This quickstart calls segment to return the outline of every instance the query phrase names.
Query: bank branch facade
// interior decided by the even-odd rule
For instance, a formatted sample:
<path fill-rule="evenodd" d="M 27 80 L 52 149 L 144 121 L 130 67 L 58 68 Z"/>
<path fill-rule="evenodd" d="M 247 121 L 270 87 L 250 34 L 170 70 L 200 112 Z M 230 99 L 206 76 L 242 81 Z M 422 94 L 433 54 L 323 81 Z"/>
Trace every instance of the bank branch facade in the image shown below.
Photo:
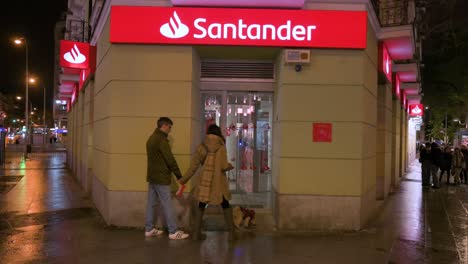
<path fill-rule="evenodd" d="M 397 64 L 417 52 L 417 38 L 411 24 L 384 28 L 371 1 L 337 1 L 333 4 L 323 1 L 257 1 L 258 5 L 233 1 L 103 1 L 99 14 L 91 23 L 94 29 L 88 43 L 93 65 L 76 70 L 73 65 L 61 66 L 79 77 L 69 97 L 69 121 L 68 164 L 108 224 L 123 226 L 143 226 L 147 193 L 145 142 L 154 129 L 158 118 L 166 115 L 175 121 L 170 139 L 173 152 L 182 171 L 188 168 L 192 153 L 203 138 L 207 125 L 218 124 L 225 134 L 229 160 L 235 167 L 228 175 L 234 204 L 255 208 L 258 213 L 271 220 L 279 230 L 356 230 L 362 228 L 379 210 L 382 203 L 398 185 L 412 156 L 408 155 L 408 135 L 416 134 L 408 129 L 408 104 L 419 104 L 418 67 Z M 181 201 L 174 199 L 182 226 L 187 223 L 188 213 L 184 212 Z M 74 50 L 71 54 L 77 59 L 81 53 Z"/>

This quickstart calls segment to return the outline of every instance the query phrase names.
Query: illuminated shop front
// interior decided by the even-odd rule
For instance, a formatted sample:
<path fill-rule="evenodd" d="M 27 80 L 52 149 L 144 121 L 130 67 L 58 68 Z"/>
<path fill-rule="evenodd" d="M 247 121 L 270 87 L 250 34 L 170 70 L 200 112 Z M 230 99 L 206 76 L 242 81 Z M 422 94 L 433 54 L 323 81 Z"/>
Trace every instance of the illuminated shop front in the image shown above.
<path fill-rule="evenodd" d="M 96 206 L 109 224 L 141 227 L 146 204 L 146 163 L 145 142 L 154 129 L 157 117 L 168 116 L 175 122 L 170 138 L 173 151 L 182 171 L 187 170 L 193 150 L 202 140 L 207 126 L 214 123 L 221 127 L 225 136 L 229 160 L 236 168 L 228 174 L 234 204 L 251 207 L 272 217 L 278 229 L 289 230 L 315 229 L 330 230 L 353 230 L 361 228 L 378 208 L 378 199 L 384 199 L 399 177 L 401 163 L 392 162 L 392 156 L 400 155 L 402 137 L 393 132 L 393 123 L 400 122 L 398 129 L 403 128 L 403 100 L 393 91 L 392 49 L 382 50 L 381 27 L 374 21 L 367 4 L 341 5 L 324 10 L 304 1 L 257 1 L 261 6 L 251 6 L 249 1 L 239 8 L 207 1 L 203 7 L 190 1 L 166 1 L 154 1 L 154 6 L 106 5 L 90 45 L 97 47 L 96 68 L 78 93 L 69 115 L 73 128 L 69 128 L 74 144 L 70 149 L 71 165 L 92 196 Z M 382 152 L 379 146 L 381 133 L 388 144 Z M 393 166 L 395 171 L 393 183 L 389 174 Z M 380 129 L 381 117 L 389 122 Z M 179 215 L 183 224 L 188 215 Z M 181 209 L 180 200 L 173 203 Z M 380 170 L 389 173 L 382 177 Z"/>

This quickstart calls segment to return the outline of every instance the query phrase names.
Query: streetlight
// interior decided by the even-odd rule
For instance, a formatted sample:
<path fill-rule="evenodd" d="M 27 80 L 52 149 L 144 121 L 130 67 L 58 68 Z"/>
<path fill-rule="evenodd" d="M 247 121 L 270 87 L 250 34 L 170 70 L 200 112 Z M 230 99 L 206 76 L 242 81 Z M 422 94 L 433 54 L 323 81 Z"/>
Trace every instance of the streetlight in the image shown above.
<path fill-rule="evenodd" d="M 33 108 L 33 106 L 31 100 L 30 99 L 28 103 L 30 111 L 31 109 L 35 109 L 37 108 Z M 17 96 L 16 99 L 18 100 L 22 100 L 22 97 L 21 96 Z M 15 105 L 14 108 L 16 109 L 20 108 L 19 107 Z"/>
<path fill-rule="evenodd" d="M 43 87 L 43 117 L 42 115 L 43 123 L 43 132 L 46 132 L 45 114 L 46 110 L 46 90 L 45 86 L 42 81 L 41 83 Z M 32 78 L 29 80 L 31 84 L 36 83 L 36 79 L 34 78 Z M 34 108 L 34 110 L 37 110 L 37 108 Z M 45 141 L 44 142 L 45 144 Z"/>
<path fill-rule="evenodd" d="M 29 151 L 30 153 L 31 147 L 29 137 L 29 127 L 28 104 L 29 98 L 28 91 L 29 85 L 28 87 L 29 81 L 28 58 L 28 45 L 27 41 L 25 37 L 19 37 L 14 40 L 15 45 L 20 45 L 24 44 L 25 50 L 25 64 L 26 76 L 25 81 L 26 79 L 25 94 L 25 112 L 26 132 L 25 131 L 26 139 L 26 144 L 25 157 L 26 159 Z"/>

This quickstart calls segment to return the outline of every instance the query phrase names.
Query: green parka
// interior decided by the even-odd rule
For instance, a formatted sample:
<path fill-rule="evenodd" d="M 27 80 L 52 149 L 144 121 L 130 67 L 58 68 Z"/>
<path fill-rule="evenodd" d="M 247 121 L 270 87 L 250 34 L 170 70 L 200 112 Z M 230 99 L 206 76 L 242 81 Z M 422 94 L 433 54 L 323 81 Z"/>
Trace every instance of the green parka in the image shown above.
<path fill-rule="evenodd" d="M 166 134 L 159 129 L 156 129 L 147 141 L 146 145 L 147 157 L 147 182 L 156 184 L 161 185 L 171 185 L 171 175 L 173 172 L 178 179 L 182 178 L 181 172 L 173 155 Z"/>

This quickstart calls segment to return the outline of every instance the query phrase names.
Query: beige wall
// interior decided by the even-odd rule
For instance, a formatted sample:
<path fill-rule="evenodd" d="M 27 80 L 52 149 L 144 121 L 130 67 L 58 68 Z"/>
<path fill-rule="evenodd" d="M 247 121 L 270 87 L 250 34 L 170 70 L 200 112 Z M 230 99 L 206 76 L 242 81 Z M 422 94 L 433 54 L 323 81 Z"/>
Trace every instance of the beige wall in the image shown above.
<path fill-rule="evenodd" d="M 146 178 L 146 140 L 155 129 L 157 119 L 162 116 L 168 116 L 175 122 L 169 138 L 174 155 L 182 171 L 186 170 L 195 145 L 200 142 L 200 116 L 199 61 L 198 56 L 192 47 L 184 46 L 115 45 L 109 44 L 109 20 L 98 41 L 97 67 L 94 81 L 88 83 L 79 99 L 82 106 L 74 108 L 69 115 L 73 121 L 71 125 L 74 131 L 70 151 L 72 155 L 71 161 L 74 172 L 83 180 L 83 186 L 92 192 L 93 200 L 107 223 L 126 226 L 141 226 L 144 220 L 147 187 Z M 80 166 L 80 173 L 75 167 Z M 81 144 L 80 149 L 75 144 Z"/>
<path fill-rule="evenodd" d="M 383 85 L 379 85 L 379 96 L 378 119 L 377 152 L 377 199 L 384 199 L 390 191 L 391 187 L 391 173 L 392 143 L 392 93 L 391 84 L 385 84 Z"/>
<path fill-rule="evenodd" d="M 401 141 L 402 147 L 401 153 L 402 157 L 401 176 L 401 177 L 405 174 L 408 166 L 408 130 L 407 111 L 403 109 L 402 110 L 402 121 L 401 119 L 402 135 Z"/>
<path fill-rule="evenodd" d="M 275 122 L 275 132 L 279 132 L 277 143 L 281 152 L 275 149 L 275 156 L 279 156 L 280 173 L 278 191 L 283 194 L 353 195 L 358 196 L 362 193 L 363 186 L 361 176 L 364 171 L 364 159 L 375 157 L 369 150 L 376 144 L 364 145 L 364 137 L 366 132 L 375 137 L 367 128 L 375 126 L 375 117 L 369 119 L 366 106 L 376 106 L 375 96 L 363 84 L 364 68 L 362 51 L 346 50 L 311 50 L 311 64 L 304 66 L 302 72 L 296 73 L 293 65 L 285 65 L 281 74 L 282 84 L 276 95 L 277 99 Z M 333 124 L 333 143 L 312 143 L 312 126 L 313 122 L 329 122 Z"/>
<path fill-rule="evenodd" d="M 157 119 L 162 116 L 169 116 L 175 122 L 170 138 L 173 152 L 181 168 L 187 168 L 192 150 L 192 143 L 198 135 L 199 119 L 198 103 L 199 93 L 194 65 L 198 63 L 192 47 L 182 46 L 130 45 L 108 45 L 109 39 L 109 24 L 107 24 L 98 43 L 98 66 L 96 72 L 94 96 L 94 134 L 93 151 L 94 161 L 92 166 L 94 174 L 109 190 L 144 191 L 147 189 L 146 178 L 146 151 L 145 146 L 147 138 L 154 131 Z"/>
<path fill-rule="evenodd" d="M 392 150 L 393 148 L 392 156 L 391 179 L 392 186 L 397 186 L 399 182 L 400 174 L 401 173 L 400 166 L 401 144 L 400 145 L 401 137 L 401 103 L 399 99 L 394 99 L 392 103 L 393 104 L 392 125 Z"/>
<path fill-rule="evenodd" d="M 347 197 L 356 197 L 358 202 L 349 201 L 359 213 L 344 226 L 358 228 L 372 213 L 375 207 L 376 169 L 377 89 L 377 41 L 371 29 L 368 33 L 368 48 L 364 50 L 338 50 L 316 49 L 311 50 L 311 63 L 303 66 L 302 72 L 296 72 L 293 65 L 286 65 L 281 57 L 278 61 L 280 69 L 278 79 L 279 83 L 275 92 L 276 97 L 274 131 L 274 159 L 276 164 L 274 168 L 274 180 L 275 188 L 278 193 L 276 213 L 279 220 L 279 227 L 285 229 L 302 227 L 291 222 L 298 221 L 304 222 L 303 227 L 308 228 L 305 219 L 315 219 L 314 212 L 317 207 L 320 215 L 328 214 L 318 222 L 326 221 L 335 214 L 336 218 L 345 217 L 339 211 Z M 331 123 L 333 127 L 333 139 L 331 143 L 318 143 L 312 141 L 312 124 L 317 122 Z M 298 203 L 298 198 L 309 194 L 308 202 L 310 214 L 304 213 L 297 214 L 285 208 L 289 201 Z M 333 209 L 325 209 L 313 204 L 312 196 L 321 196 L 320 200 L 314 201 L 320 203 L 335 200 L 329 204 Z M 286 195 L 300 195 L 293 199 Z M 325 222 L 321 228 L 329 228 Z M 344 199 L 331 198 L 339 196 Z"/>
<path fill-rule="evenodd" d="M 67 121 L 68 119 L 67 126 L 68 131 L 67 135 L 67 139 L 65 142 L 66 147 L 67 151 L 67 163 L 69 168 L 73 171 L 73 162 L 74 156 L 73 149 L 74 151 L 73 144 L 73 139 L 75 135 L 73 108 L 71 111 L 67 113 Z"/>

